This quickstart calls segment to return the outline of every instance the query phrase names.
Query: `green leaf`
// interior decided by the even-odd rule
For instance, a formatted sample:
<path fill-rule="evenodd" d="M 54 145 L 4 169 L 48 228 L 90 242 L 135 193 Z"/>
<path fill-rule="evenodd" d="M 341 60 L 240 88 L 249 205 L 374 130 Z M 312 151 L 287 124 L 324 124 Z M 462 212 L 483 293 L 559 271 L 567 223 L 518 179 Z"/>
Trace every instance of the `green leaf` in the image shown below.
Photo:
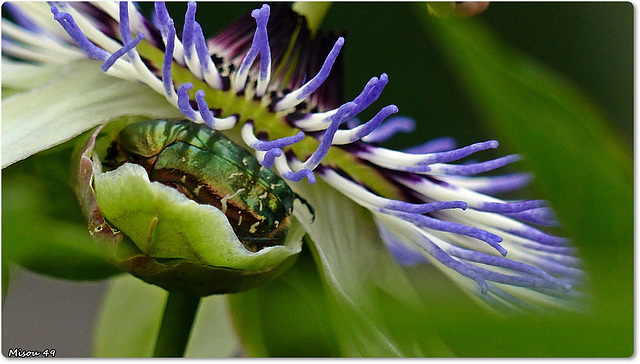
<path fill-rule="evenodd" d="M 404 271 L 387 252 L 379 236 L 370 213 L 319 180 L 313 187 L 302 183 L 294 184 L 293 188 L 315 208 L 316 220 L 305 228 L 314 242 L 311 247 L 323 281 L 329 303 L 328 308 L 333 324 L 341 355 L 351 357 L 404 357 L 451 356 L 450 352 L 431 329 L 425 315 L 425 308 L 411 282 Z"/>
<path fill-rule="evenodd" d="M 26 268 L 36 272 L 61 278 L 82 280 L 89 279 L 102 279 L 122 271 L 106 262 L 104 251 L 91 239 L 85 218 L 81 214 L 69 185 L 71 144 L 67 143 L 27 159 L 2 170 L 2 250 L 3 260 L 17 263 Z"/>
<path fill-rule="evenodd" d="M 181 113 L 162 97 L 146 86 L 136 82 L 125 81 L 108 76 L 101 71 L 99 61 L 86 60 L 69 63 L 52 78 L 50 73 L 44 78 L 51 81 L 41 86 L 36 83 L 30 86 L 40 86 L 11 96 L 2 100 L 2 168 L 36 153 L 68 140 L 97 125 L 117 116 L 132 114 L 144 114 L 161 117 L 179 117 Z M 19 66 L 11 63 L 10 72 L 20 74 L 32 71 L 32 67 L 26 64 Z M 7 74 L 8 70 L 3 68 L 3 78 L 16 79 Z M 52 71 L 47 68 L 46 72 Z"/>
<path fill-rule="evenodd" d="M 584 355 L 627 356 L 633 353 L 633 172 L 630 154 L 622 148 L 623 143 L 597 108 L 570 82 L 551 70 L 504 45 L 480 24 L 472 21 L 436 20 L 424 16 L 428 32 L 436 35 L 445 56 L 455 71 L 463 88 L 490 130 L 502 143 L 500 150 L 524 154 L 525 160 L 520 167 L 534 172 L 536 178 L 533 185 L 538 197 L 547 198 L 558 214 L 567 236 L 573 239 L 585 261 L 585 269 L 590 275 L 590 309 L 584 315 L 570 316 L 560 319 L 543 319 L 534 325 L 527 319 L 494 322 L 478 321 L 476 317 L 465 317 L 468 322 L 475 322 L 473 331 L 463 324 L 464 329 L 451 329 L 448 335 L 461 355 L 489 355 L 580 356 Z M 482 337 L 505 337 L 499 349 L 482 340 L 470 346 L 461 343 L 471 339 L 469 333 L 477 337 L 478 330 L 482 330 Z M 520 332 L 528 332 L 526 346 L 518 336 Z M 571 346 L 561 345 L 569 341 L 573 342 Z M 536 348 L 535 353 L 525 348 Z"/>
<path fill-rule="evenodd" d="M 151 357 L 158 332 L 167 296 L 167 292 L 159 287 L 147 284 L 129 274 L 113 280 L 104 300 L 96 325 L 93 341 L 93 354 L 98 357 Z M 228 315 L 225 296 L 211 296 L 203 299 L 199 308 L 186 351 L 185 357 L 228 357 L 238 352 L 238 343 Z"/>

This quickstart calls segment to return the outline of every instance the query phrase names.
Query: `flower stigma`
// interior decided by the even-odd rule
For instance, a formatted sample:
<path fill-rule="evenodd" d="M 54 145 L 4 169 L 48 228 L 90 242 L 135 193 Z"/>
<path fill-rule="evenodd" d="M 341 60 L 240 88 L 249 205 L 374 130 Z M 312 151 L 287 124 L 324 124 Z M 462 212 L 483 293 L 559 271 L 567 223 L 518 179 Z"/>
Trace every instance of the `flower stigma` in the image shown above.
<path fill-rule="evenodd" d="M 155 3 L 151 20 L 147 20 L 133 4 L 125 2 L 68 3 L 56 2 L 48 9 L 60 27 L 56 28 L 43 16 L 31 16 L 35 7 L 40 15 L 43 9 L 37 4 L 13 4 L 15 24 L 3 21 L 3 30 L 9 41 L 3 43 L 3 51 L 17 58 L 38 62 L 62 62 L 89 57 L 102 62 L 101 68 L 107 75 L 144 84 L 162 96 L 188 120 L 242 141 L 264 168 L 272 168 L 284 179 L 291 182 L 306 180 L 312 184 L 319 178 L 370 212 L 383 241 L 396 260 L 402 265 L 434 264 L 479 300 L 491 306 L 504 309 L 571 308 L 581 293 L 574 289 L 586 278 L 577 252 L 569 240 L 549 233 L 547 228 L 559 225 L 545 200 L 502 200 L 491 195 L 517 190 L 529 183 L 530 175 L 476 176 L 522 159 L 519 155 L 510 155 L 486 161 L 455 164 L 467 157 L 500 146 L 496 140 L 489 140 L 458 148 L 452 138 L 440 138 L 403 151 L 390 150 L 379 145 L 398 133 L 411 132 L 416 124 L 410 118 L 394 115 L 400 110 L 394 105 L 383 106 L 370 120 L 360 122 L 357 116 L 376 102 L 390 79 L 385 73 L 370 79 L 357 96 L 345 103 L 341 94 L 341 51 L 346 39 L 311 31 L 305 18 L 284 5 L 263 5 L 207 40 L 196 18 L 197 3 L 189 1 L 181 32 L 163 2 Z"/>

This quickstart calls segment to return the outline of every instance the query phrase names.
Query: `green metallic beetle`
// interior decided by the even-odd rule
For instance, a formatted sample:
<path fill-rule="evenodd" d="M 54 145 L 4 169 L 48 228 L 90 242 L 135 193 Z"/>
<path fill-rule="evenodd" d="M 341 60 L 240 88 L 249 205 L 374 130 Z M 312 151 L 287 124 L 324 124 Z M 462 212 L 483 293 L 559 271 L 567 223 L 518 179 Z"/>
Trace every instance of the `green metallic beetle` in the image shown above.
<path fill-rule="evenodd" d="M 292 213 L 294 200 L 299 199 L 305 204 L 290 188 L 283 179 L 261 165 L 252 154 L 220 133 L 200 124 L 196 124 L 186 120 L 161 119 L 134 123 L 124 128 L 110 145 L 103 165 L 111 170 L 126 162 L 142 165 L 147 170 L 150 179 L 172 187 L 199 203 L 211 205 L 219 209 L 227 216 L 239 239 L 249 250 L 256 251 L 266 246 L 282 244 L 290 223 L 289 218 Z"/>

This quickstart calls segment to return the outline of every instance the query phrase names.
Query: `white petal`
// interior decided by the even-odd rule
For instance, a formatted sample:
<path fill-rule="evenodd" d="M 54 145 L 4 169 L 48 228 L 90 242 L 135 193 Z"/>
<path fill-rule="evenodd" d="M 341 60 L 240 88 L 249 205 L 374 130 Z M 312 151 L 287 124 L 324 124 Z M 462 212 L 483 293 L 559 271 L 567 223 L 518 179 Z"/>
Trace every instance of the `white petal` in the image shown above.
<path fill-rule="evenodd" d="M 43 86 L 52 81 L 64 66 L 60 64 L 49 64 L 41 63 L 35 64 L 15 61 L 6 57 L 2 57 L 2 87 L 9 87 L 20 90 L 27 90 Z"/>
<path fill-rule="evenodd" d="M 100 62 L 84 60 L 71 63 L 63 68 L 53 80 L 45 86 L 11 96 L 2 101 L 2 168 L 36 153 L 66 141 L 95 126 L 117 116 L 130 114 L 147 115 L 154 117 L 181 117 L 180 111 L 168 103 L 165 98 L 140 83 L 117 79 L 104 74 L 100 69 Z"/>

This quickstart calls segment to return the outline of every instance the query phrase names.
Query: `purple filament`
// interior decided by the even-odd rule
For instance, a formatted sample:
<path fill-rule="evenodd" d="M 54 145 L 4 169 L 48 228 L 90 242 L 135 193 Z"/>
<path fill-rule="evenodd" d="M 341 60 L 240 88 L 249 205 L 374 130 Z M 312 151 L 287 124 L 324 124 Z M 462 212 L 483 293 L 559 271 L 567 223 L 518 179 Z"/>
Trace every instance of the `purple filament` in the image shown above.
<path fill-rule="evenodd" d="M 295 172 L 289 171 L 287 171 L 282 174 L 285 179 L 297 182 L 301 180 L 306 177 L 307 177 L 308 180 L 310 184 L 314 184 L 316 180 L 314 175 L 312 171 L 310 169 L 304 168 L 300 170 Z"/>
<path fill-rule="evenodd" d="M 497 158 L 493 160 L 465 165 L 443 165 L 439 166 L 438 171 L 440 173 L 444 173 L 452 175 L 460 175 L 464 176 L 477 174 L 499 168 L 505 165 L 522 159 L 520 155 L 508 155 L 508 156 Z M 401 170 L 411 172 L 420 172 L 420 168 L 409 167 Z"/>
<path fill-rule="evenodd" d="M 164 2 L 155 2 L 154 5 L 155 15 L 155 19 L 163 35 L 167 36 L 168 27 L 166 26 L 169 24 L 173 24 L 173 20 L 170 16 L 165 6 Z"/>
<path fill-rule="evenodd" d="M 10 2 L 6 2 L 1 5 L 11 14 L 11 16 L 16 24 L 20 25 L 22 28 L 26 29 L 35 33 L 41 33 L 42 29 L 37 24 L 33 22 L 29 16 L 28 16 L 21 10 L 16 6 Z"/>
<path fill-rule="evenodd" d="M 528 200 L 530 201 L 514 202 L 485 202 L 474 208 L 475 209 L 481 211 L 503 213 L 516 213 L 530 210 L 543 207 L 547 205 L 546 201 L 542 200 Z"/>
<path fill-rule="evenodd" d="M 451 222 L 440 220 L 426 216 L 417 214 L 391 210 L 381 207 L 380 212 L 390 215 L 399 217 L 405 220 L 426 228 L 459 234 L 475 238 L 484 241 L 503 255 L 506 256 L 507 252 L 499 243 L 503 239 L 498 236 L 477 228 L 467 226 Z"/>
<path fill-rule="evenodd" d="M 209 68 L 209 64 L 208 60 L 211 60 L 209 53 L 201 26 L 196 22 L 194 22 L 194 36 L 193 40 L 195 45 L 196 52 L 200 63 L 201 69 L 207 71 Z"/>
<path fill-rule="evenodd" d="M 506 213 L 503 215 L 513 218 L 526 222 L 532 223 L 545 226 L 551 226 L 556 227 L 560 225 L 556 218 L 555 214 L 552 209 L 547 207 L 542 207 L 544 208 L 539 208 L 516 213 Z"/>
<path fill-rule="evenodd" d="M 338 110 L 331 118 L 331 123 L 324 134 L 318 147 L 305 163 L 305 166 L 312 166 L 311 169 L 315 168 L 324 158 L 330 149 L 334 136 L 338 129 L 339 125 L 347 120 L 348 116 L 356 106 L 353 102 L 349 102 L 342 105 Z"/>
<path fill-rule="evenodd" d="M 260 63 L 260 78 L 265 81 L 266 79 L 270 65 L 270 49 L 266 27 L 270 13 L 270 9 L 268 5 L 265 4 L 259 9 L 252 11 L 252 17 L 256 18 L 257 27 L 249 50 L 245 56 L 238 70 L 239 75 L 247 73 L 259 53 L 261 58 Z"/>
<path fill-rule="evenodd" d="M 424 160 L 417 163 L 418 165 L 429 164 L 442 163 L 454 161 L 465 157 L 480 151 L 497 148 L 499 145 L 497 141 L 491 140 L 492 141 L 481 142 L 472 144 L 468 146 L 453 150 L 442 152 L 433 153 L 429 155 Z"/>
<path fill-rule="evenodd" d="M 266 152 L 263 159 L 260 163 L 262 165 L 266 167 L 267 168 L 271 168 L 275 162 L 275 158 L 281 156 L 282 153 L 280 149 L 276 148 L 272 149 L 271 149 Z"/>
<path fill-rule="evenodd" d="M 407 244 L 401 240 L 396 238 L 392 233 L 385 228 L 378 222 L 377 226 L 379 233 L 387 249 L 394 259 L 400 264 L 404 266 L 414 266 L 423 263 L 428 262 L 424 252 L 412 246 Z"/>
<path fill-rule="evenodd" d="M 252 11 L 252 17 L 256 18 L 257 27 L 255 35 L 256 42 L 259 46 L 260 60 L 260 80 L 266 82 L 271 64 L 271 51 L 268 38 L 267 25 L 270 14 L 270 7 L 265 4 L 260 8 L 262 9 Z"/>
<path fill-rule="evenodd" d="M 192 120 L 197 120 L 197 114 L 193 108 L 191 107 L 189 98 L 188 91 L 193 88 L 193 83 L 186 83 L 178 87 L 177 91 L 178 101 L 178 106 L 181 112 L 188 118 Z"/>
<path fill-rule="evenodd" d="M 501 257 L 498 257 L 453 246 L 447 249 L 447 252 L 453 256 L 464 259 L 468 261 L 485 264 L 498 267 L 506 268 L 536 276 L 554 285 L 568 290 L 570 287 L 541 269 L 526 264 Z"/>
<path fill-rule="evenodd" d="M 195 2 L 191 1 L 188 3 L 187 10 L 185 14 L 185 22 L 183 28 L 182 40 L 184 48 L 185 54 L 187 58 L 191 58 L 192 54 L 192 46 L 194 45 L 195 19 L 196 8 L 197 6 Z"/>
<path fill-rule="evenodd" d="M 558 237 L 547 234 L 530 226 L 526 226 L 522 228 L 515 230 L 506 230 L 506 231 L 525 238 L 533 240 L 542 244 L 545 244 L 553 246 L 564 246 L 568 244 L 568 240 L 565 238 Z"/>
<path fill-rule="evenodd" d="M 423 235 L 421 241 L 417 242 L 426 252 L 438 261 L 449 268 L 454 270 L 464 276 L 472 279 L 477 282 L 480 288 L 480 292 L 485 295 L 488 290 L 488 285 L 484 278 L 477 272 L 471 269 L 466 265 L 452 257 Z"/>
<path fill-rule="evenodd" d="M 173 56 L 175 45 L 175 33 L 176 31 L 174 27 L 173 20 L 170 18 L 166 24 L 167 34 L 167 40 L 166 47 L 163 59 L 163 67 L 162 71 L 163 77 L 163 85 L 165 89 L 166 94 L 169 95 L 173 94 L 175 91 L 172 78 L 172 71 L 171 71 L 173 60 Z"/>
<path fill-rule="evenodd" d="M 284 148 L 299 142 L 304 139 L 305 133 L 301 131 L 295 135 L 272 140 L 270 141 L 265 141 L 259 140 L 254 142 L 250 145 L 253 149 L 261 151 L 267 151 L 276 148 Z"/>
<path fill-rule="evenodd" d="M 204 98 L 206 93 L 202 90 L 198 90 L 195 96 L 198 109 L 204 121 L 207 126 L 213 129 L 215 128 L 215 120 Z"/>
<path fill-rule="evenodd" d="M 385 87 L 388 82 L 388 77 L 386 73 L 383 73 L 379 78 L 373 77 L 365 86 L 362 92 L 352 101 L 359 106 L 351 112 L 354 113 L 349 117 L 352 117 L 364 110 L 374 102 L 378 99 Z"/>
<path fill-rule="evenodd" d="M 371 120 L 355 129 L 355 133 L 349 137 L 348 143 L 354 142 L 370 134 L 390 115 L 398 112 L 397 106 L 393 105 L 388 105 L 379 111 Z"/>
<path fill-rule="evenodd" d="M 467 203 L 462 201 L 442 201 L 429 203 L 419 204 L 415 204 L 396 200 L 392 200 L 383 206 L 384 208 L 392 210 L 407 212 L 407 213 L 420 214 L 430 213 L 438 210 L 459 208 L 463 210 L 467 208 Z"/>
<path fill-rule="evenodd" d="M 474 191 L 487 194 L 493 194 L 512 191 L 526 186 L 531 180 L 531 175 L 527 173 L 516 173 L 512 174 L 493 177 L 482 177 L 490 180 L 484 185 L 473 189 Z"/>
<path fill-rule="evenodd" d="M 123 44 L 126 45 L 132 42 L 131 31 L 130 31 L 128 11 L 128 2 L 122 1 L 119 4 L 119 15 L 120 13 L 119 29 Z"/>
<path fill-rule="evenodd" d="M 114 65 L 116 61 L 125 54 L 137 46 L 144 37 L 144 34 L 138 34 L 134 40 L 130 42 L 125 44 L 119 49 L 115 52 L 105 61 L 101 67 L 101 70 L 105 72 Z"/>
<path fill-rule="evenodd" d="M 415 128 L 415 122 L 411 119 L 407 117 L 397 116 L 388 119 L 381 125 L 366 136 L 366 142 L 376 143 L 377 142 L 383 142 L 389 139 L 398 133 L 403 132 L 412 132 Z"/>
<path fill-rule="evenodd" d="M 93 58 L 104 62 L 110 57 L 109 53 L 93 44 L 84 34 L 79 28 L 71 15 L 65 12 L 59 12 L 55 6 L 51 6 L 51 11 L 54 16 L 54 19 L 60 23 L 60 24 L 70 36 L 87 55 Z"/>
<path fill-rule="evenodd" d="M 301 102 L 318 89 L 322 85 L 329 75 L 332 68 L 344 43 L 344 37 L 339 37 L 329 54 L 325 60 L 319 71 L 311 80 L 295 91 L 287 95 L 276 104 L 276 110 L 281 111 L 295 106 Z"/>
<path fill-rule="evenodd" d="M 454 139 L 450 137 L 442 137 L 435 139 L 431 140 L 421 145 L 415 146 L 404 150 L 405 153 L 412 154 L 424 154 L 438 152 L 446 151 L 456 148 L 456 143 Z"/>

